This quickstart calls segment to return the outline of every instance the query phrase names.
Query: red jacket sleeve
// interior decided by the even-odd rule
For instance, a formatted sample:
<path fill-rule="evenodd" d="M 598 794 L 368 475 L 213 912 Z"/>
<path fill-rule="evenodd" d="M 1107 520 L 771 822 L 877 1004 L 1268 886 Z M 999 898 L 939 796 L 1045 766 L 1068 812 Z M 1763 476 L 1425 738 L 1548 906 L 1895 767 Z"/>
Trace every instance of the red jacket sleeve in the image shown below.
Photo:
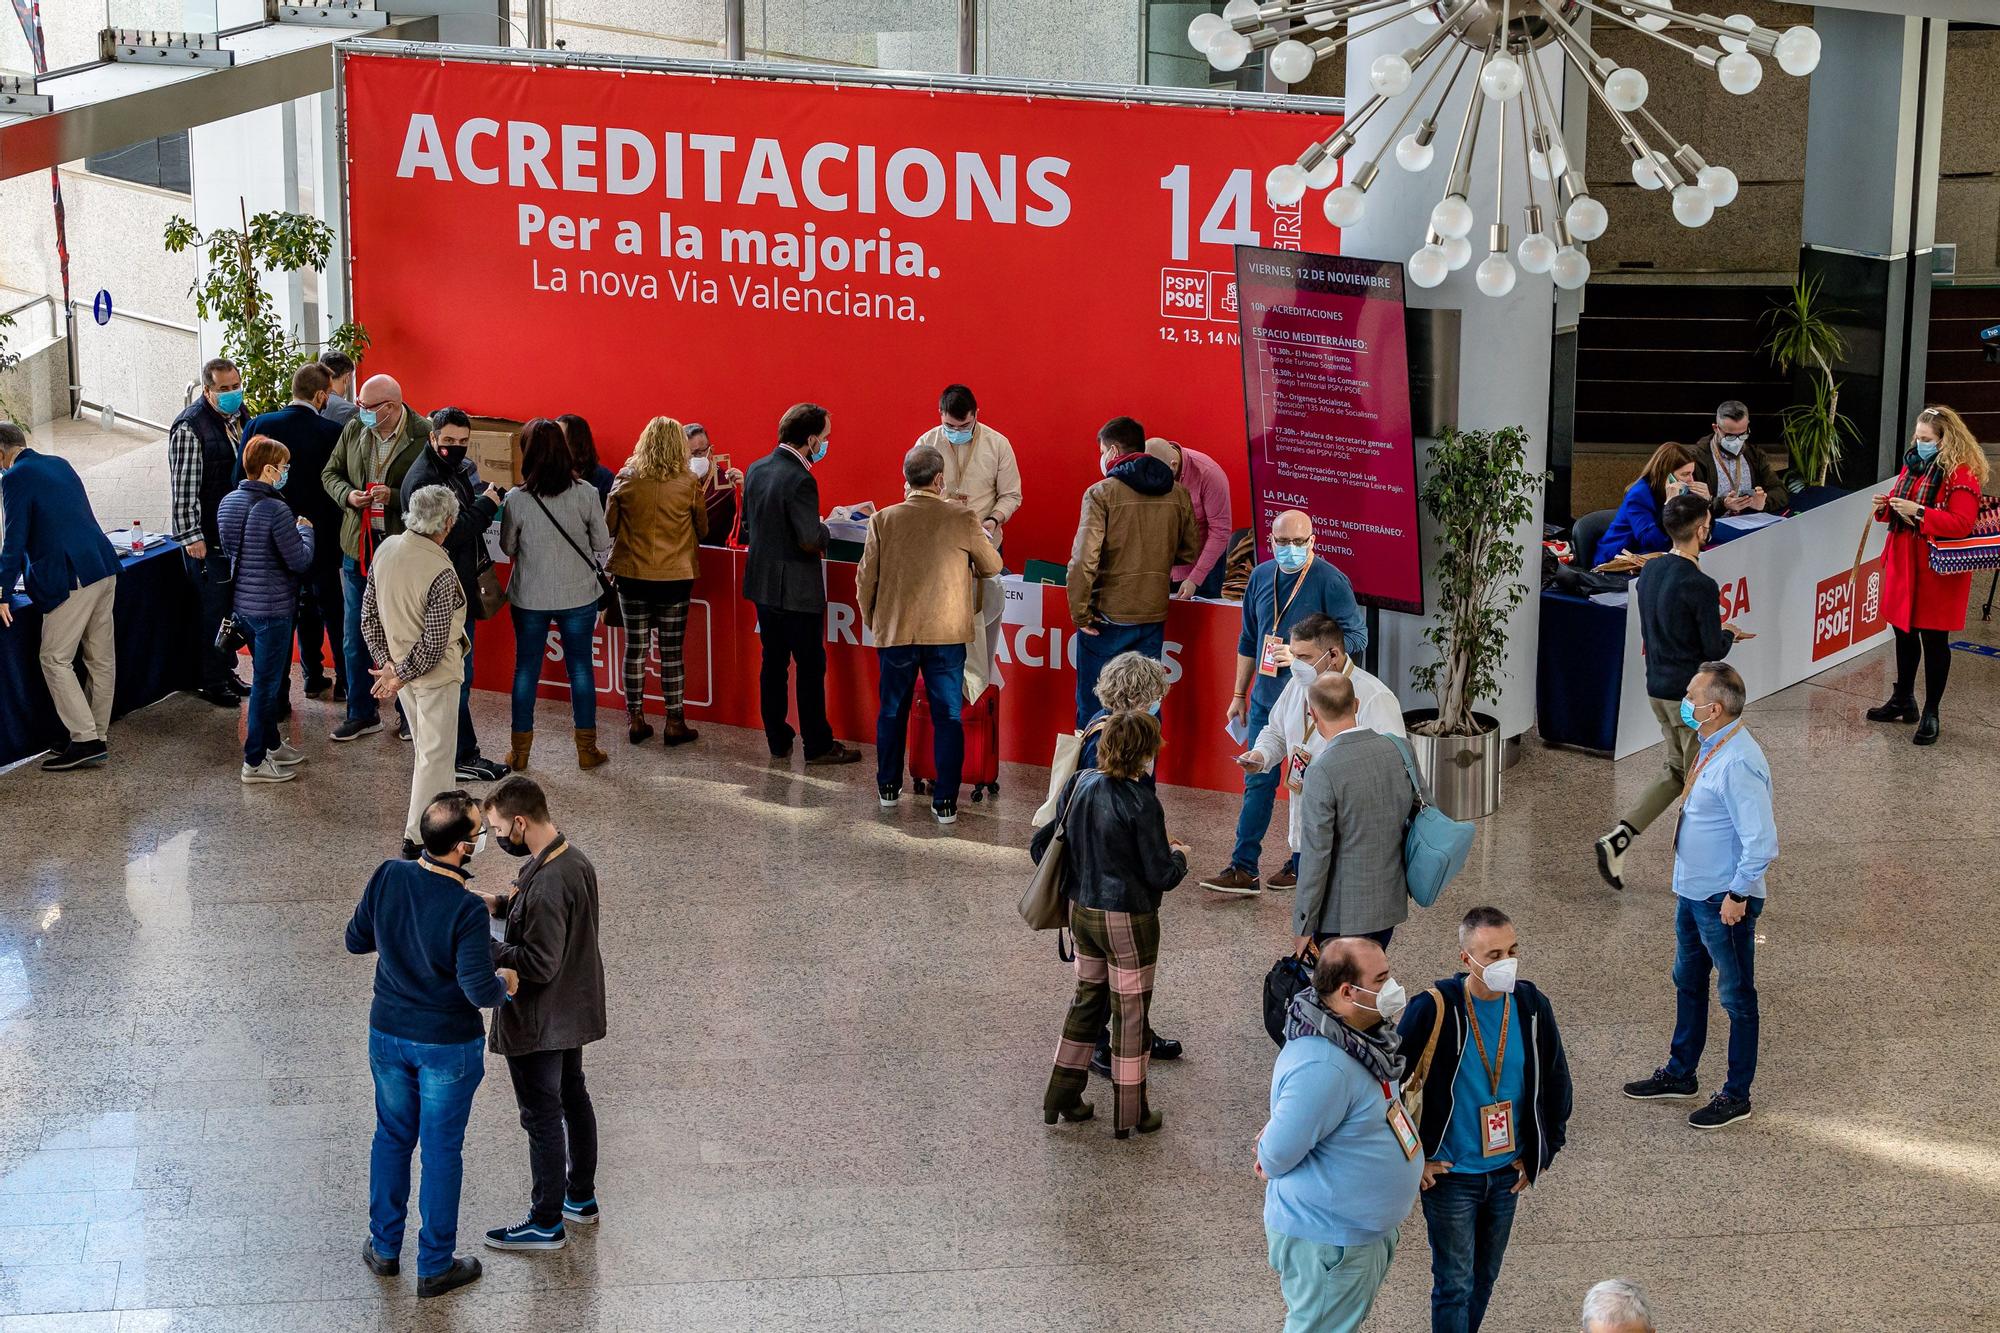
<path fill-rule="evenodd" d="M 1977 520 L 1980 487 L 1969 468 L 1960 467 L 1947 483 L 1943 503 L 1925 508 L 1920 529 L 1923 535 L 1934 540 L 1958 540 L 1968 536 Z"/>

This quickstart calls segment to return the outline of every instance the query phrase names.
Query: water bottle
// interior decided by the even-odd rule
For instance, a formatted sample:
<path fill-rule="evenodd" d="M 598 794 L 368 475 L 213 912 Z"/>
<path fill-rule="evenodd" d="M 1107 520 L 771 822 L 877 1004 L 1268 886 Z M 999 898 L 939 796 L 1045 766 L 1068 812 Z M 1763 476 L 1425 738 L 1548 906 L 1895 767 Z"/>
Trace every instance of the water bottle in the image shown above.
<path fill-rule="evenodd" d="M 130 546 L 131 552 L 136 555 L 141 553 L 145 550 L 144 531 L 141 519 L 135 518 L 131 523 Z"/>

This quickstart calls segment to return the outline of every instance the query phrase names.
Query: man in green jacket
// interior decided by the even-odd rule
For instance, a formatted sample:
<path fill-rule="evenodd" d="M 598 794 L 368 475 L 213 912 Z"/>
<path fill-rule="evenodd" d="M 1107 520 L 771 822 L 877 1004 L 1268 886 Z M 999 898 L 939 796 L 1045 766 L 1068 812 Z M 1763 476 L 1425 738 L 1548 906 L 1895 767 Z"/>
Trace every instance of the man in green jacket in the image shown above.
<path fill-rule="evenodd" d="M 348 690 L 345 720 L 330 734 L 334 742 L 346 742 L 380 730 L 379 705 L 366 685 L 373 665 L 361 632 L 361 607 L 366 588 L 363 533 L 368 528 L 367 552 L 403 530 L 401 491 L 402 479 L 430 441 L 428 423 L 421 415 L 406 410 L 400 385 L 387 375 L 375 375 L 361 385 L 355 417 L 346 424 L 322 472 L 322 485 L 342 510 L 341 546 Z"/>

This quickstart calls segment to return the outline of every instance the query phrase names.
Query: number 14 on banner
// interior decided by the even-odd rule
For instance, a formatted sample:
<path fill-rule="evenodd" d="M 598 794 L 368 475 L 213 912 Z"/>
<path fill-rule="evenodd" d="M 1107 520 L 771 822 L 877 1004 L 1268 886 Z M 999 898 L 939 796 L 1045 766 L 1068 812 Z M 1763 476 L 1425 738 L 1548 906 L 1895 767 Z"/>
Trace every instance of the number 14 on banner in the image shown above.
<path fill-rule="evenodd" d="M 1251 225 L 1253 174 L 1248 168 L 1238 168 L 1231 172 L 1209 206 L 1201 225 L 1198 239 L 1204 244 L 1261 246 L 1261 233 Z M 1183 163 L 1174 167 L 1158 184 L 1170 194 L 1172 213 L 1172 259 L 1182 262 L 1190 257 L 1189 235 L 1191 215 L 1190 198 L 1191 168 Z"/>

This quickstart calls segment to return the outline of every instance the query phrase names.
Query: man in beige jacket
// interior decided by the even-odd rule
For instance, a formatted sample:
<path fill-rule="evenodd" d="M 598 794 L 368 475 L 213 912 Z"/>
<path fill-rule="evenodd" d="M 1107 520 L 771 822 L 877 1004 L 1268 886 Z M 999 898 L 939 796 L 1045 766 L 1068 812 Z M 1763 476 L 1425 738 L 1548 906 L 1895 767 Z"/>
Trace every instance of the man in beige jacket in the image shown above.
<path fill-rule="evenodd" d="M 1021 476 L 1009 438 L 980 421 L 977 402 L 969 387 L 953 383 L 942 392 L 939 403 L 940 424 L 920 436 L 915 444 L 936 447 L 944 461 L 944 496 L 970 507 L 998 548 L 1004 540 L 1004 528 L 1021 506 L 1023 495 Z"/>
<path fill-rule="evenodd" d="M 421 852 L 420 820 L 438 794 L 454 786 L 459 696 L 466 666 L 465 596 L 459 575 L 442 546 L 457 519 L 458 499 L 446 485 L 432 485 L 414 491 L 403 517 L 404 531 L 386 540 L 375 554 L 364 589 L 360 619 L 362 636 L 374 664 L 373 698 L 381 702 L 400 698 L 411 732 L 415 756 L 402 855 L 414 861 Z M 350 689 L 360 693 L 363 684 L 351 681 Z"/>
<path fill-rule="evenodd" d="M 877 734 L 879 803 L 892 809 L 900 799 L 910 704 L 918 674 L 923 677 L 933 728 L 936 777 L 931 810 L 941 825 L 954 822 L 963 756 L 963 680 L 968 642 L 973 636 L 977 581 L 1000 573 L 1000 554 L 972 509 L 945 497 L 945 459 L 936 447 L 918 443 L 905 458 L 906 499 L 872 516 L 857 575 L 858 608 L 879 653 L 881 676 Z"/>
<path fill-rule="evenodd" d="M 1170 465 L 1146 453 L 1144 428 L 1129 416 L 1108 421 L 1097 435 L 1103 479 L 1084 493 L 1080 518 L 1066 579 L 1070 615 L 1077 630 L 1077 728 L 1085 728 L 1098 709 L 1094 686 L 1105 664 L 1123 652 L 1135 650 L 1158 660 L 1162 656 L 1174 565 L 1191 563 L 1201 551 L 1201 540 L 1188 492 L 1178 483 Z"/>

